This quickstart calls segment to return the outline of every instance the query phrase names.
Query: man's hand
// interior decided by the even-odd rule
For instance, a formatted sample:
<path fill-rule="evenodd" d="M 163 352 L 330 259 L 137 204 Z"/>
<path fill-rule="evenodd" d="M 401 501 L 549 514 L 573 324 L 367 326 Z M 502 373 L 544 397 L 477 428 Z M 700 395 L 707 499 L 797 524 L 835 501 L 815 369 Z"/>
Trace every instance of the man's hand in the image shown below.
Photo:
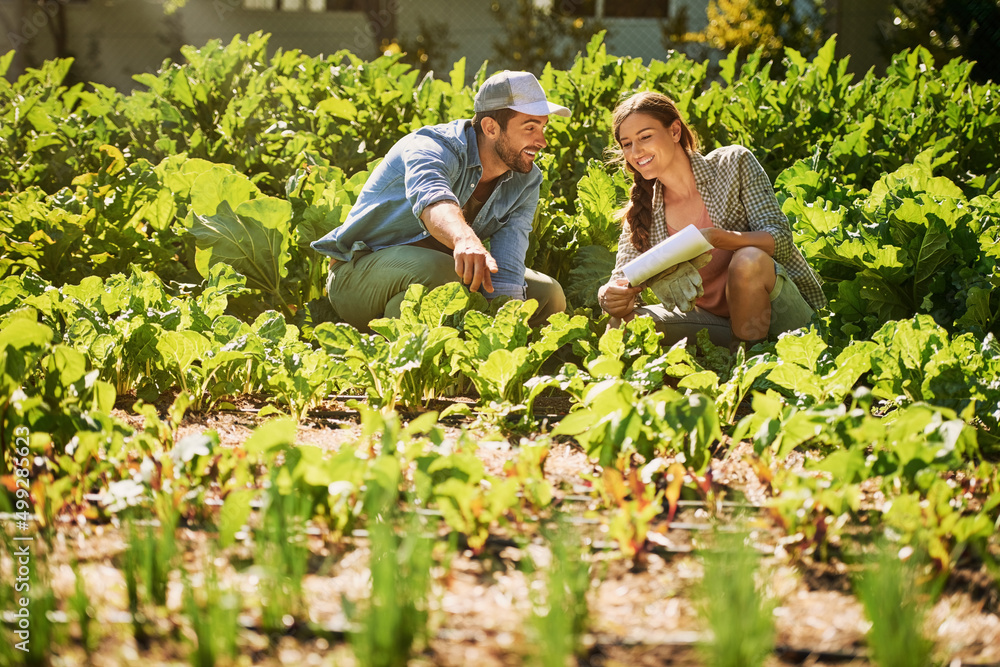
<path fill-rule="evenodd" d="M 468 285 L 470 291 L 475 292 L 482 286 L 489 293 L 494 292 L 490 274 L 498 272 L 498 266 L 494 258 L 485 248 L 481 241 L 474 235 L 460 239 L 455 245 L 453 255 L 455 262 L 455 271 L 464 284 Z"/>
<path fill-rule="evenodd" d="M 421 218 L 431 236 L 451 249 L 455 262 L 455 271 L 459 278 L 475 293 L 482 285 L 489 294 L 494 291 L 490 274 L 498 272 L 498 264 L 469 225 L 465 221 L 461 208 L 453 201 L 442 201 L 432 204 L 423 210 Z"/>

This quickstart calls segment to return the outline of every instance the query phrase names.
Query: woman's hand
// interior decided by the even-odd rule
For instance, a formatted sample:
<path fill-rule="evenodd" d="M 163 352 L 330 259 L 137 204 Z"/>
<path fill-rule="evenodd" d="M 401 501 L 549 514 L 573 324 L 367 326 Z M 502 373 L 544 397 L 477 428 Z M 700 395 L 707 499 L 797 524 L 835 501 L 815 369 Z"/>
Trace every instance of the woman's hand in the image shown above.
<path fill-rule="evenodd" d="M 642 291 L 643 287 L 632 287 L 623 279 L 603 285 L 599 290 L 599 303 L 604 311 L 615 317 L 624 318 L 630 314 L 635 308 L 635 298 Z"/>
<path fill-rule="evenodd" d="M 706 241 L 715 248 L 724 248 L 728 239 L 725 238 L 729 233 L 725 230 L 715 227 L 708 227 L 700 230 Z"/>

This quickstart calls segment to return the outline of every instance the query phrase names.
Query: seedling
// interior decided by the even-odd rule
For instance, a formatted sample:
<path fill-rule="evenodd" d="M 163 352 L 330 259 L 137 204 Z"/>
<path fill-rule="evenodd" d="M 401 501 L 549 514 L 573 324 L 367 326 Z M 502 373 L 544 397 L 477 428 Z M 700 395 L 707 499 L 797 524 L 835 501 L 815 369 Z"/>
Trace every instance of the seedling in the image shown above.
<path fill-rule="evenodd" d="M 307 496 L 280 493 L 276 486 L 272 486 L 257 543 L 256 564 L 262 567 L 261 593 L 262 621 L 267 632 L 283 633 L 302 614 L 302 581 L 307 570 L 309 553 L 305 531 L 305 526 L 312 509 L 311 499 Z"/>
<path fill-rule="evenodd" d="M 92 632 L 92 624 L 95 617 L 95 611 L 91 604 L 78 563 L 74 563 L 73 570 L 75 578 L 75 592 L 69 599 L 69 603 L 73 611 L 79 630 L 80 642 L 88 658 L 92 660 L 92 654 L 97 640 Z"/>
<path fill-rule="evenodd" d="M 933 659 L 933 644 L 923 635 L 922 628 L 926 607 L 927 591 L 919 580 L 917 559 L 912 548 L 898 546 L 886 541 L 880 544 L 875 555 L 869 560 L 863 573 L 855 582 L 855 590 L 864 607 L 866 615 L 871 623 L 867 638 L 872 657 L 880 667 L 929 667 L 936 664 Z"/>
<path fill-rule="evenodd" d="M 221 587 L 217 571 L 210 563 L 206 563 L 203 569 L 205 579 L 203 587 L 196 587 L 185 576 L 185 609 L 196 636 L 196 645 L 190 656 L 191 663 L 196 667 L 212 667 L 221 662 L 230 663 L 238 657 L 237 639 L 240 631 L 239 614 L 242 608 L 242 599 L 237 591 Z"/>
<path fill-rule="evenodd" d="M 551 551 L 551 562 L 548 573 L 544 597 L 535 596 L 530 624 L 536 633 L 538 650 L 534 657 L 535 663 L 541 667 L 564 667 L 571 658 L 580 655 L 583 648 L 581 640 L 590 620 L 586 595 L 591 583 L 590 565 L 581 546 L 580 537 L 561 515 L 556 517 L 555 528 L 543 528 L 542 532 L 547 537 Z"/>
<path fill-rule="evenodd" d="M 701 647 L 706 663 L 715 667 L 752 667 L 762 665 L 773 649 L 775 633 L 773 614 L 774 603 L 766 598 L 758 588 L 759 555 L 748 543 L 751 537 L 744 532 L 716 532 L 712 546 L 703 552 L 704 576 L 699 592 L 701 613 L 713 637 Z"/>
<path fill-rule="evenodd" d="M 416 514 L 412 514 L 406 522 L 405 533 L 402 537 L 396 535 L 392 520 L 378 519 L 369 524 L 371 552 L 371 593 L 369 599 L 359 609 L 345 601 L 346 611 L 355 628 L 349 635 L 350 643 L 359 662 L 365 667 L 405 667 L 417 648 L 426 641 L 428 611 L 427 598 L 431 581 L 433 542 L 422 534 L 423 529 Z"/>

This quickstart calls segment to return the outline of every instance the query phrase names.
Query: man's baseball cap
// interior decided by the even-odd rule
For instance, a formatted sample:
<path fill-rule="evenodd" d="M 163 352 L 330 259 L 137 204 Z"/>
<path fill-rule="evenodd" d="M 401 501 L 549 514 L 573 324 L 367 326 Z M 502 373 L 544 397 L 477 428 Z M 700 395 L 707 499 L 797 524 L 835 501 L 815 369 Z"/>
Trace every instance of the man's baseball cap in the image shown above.
<path fill-rule="evenodd" d="M 518 112 L 536 116 L 554 114 L 568 117 L 572 114 L 568 108 L 548 102 L 541 85 L 533 74 L 529 72 L 505 70 L 490 77 L 484 82 L 475 96 L 474 112 L 485 112 L 508 108 Z"/>

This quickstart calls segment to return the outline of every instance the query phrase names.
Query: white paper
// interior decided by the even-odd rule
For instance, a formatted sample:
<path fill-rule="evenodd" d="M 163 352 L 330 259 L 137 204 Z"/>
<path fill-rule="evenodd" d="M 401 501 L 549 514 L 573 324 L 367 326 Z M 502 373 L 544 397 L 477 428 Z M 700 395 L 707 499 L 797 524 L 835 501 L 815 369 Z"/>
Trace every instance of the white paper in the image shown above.
<path fill-rule="evenodd" d="M 624 266 L 623 271 L 630 284 L 636 286 L 664 270 L 683 261 L 688 261 L 714 248 L 705 238 L 697 227 L 693 225 L 689 225 L 666 239 Z"/>

